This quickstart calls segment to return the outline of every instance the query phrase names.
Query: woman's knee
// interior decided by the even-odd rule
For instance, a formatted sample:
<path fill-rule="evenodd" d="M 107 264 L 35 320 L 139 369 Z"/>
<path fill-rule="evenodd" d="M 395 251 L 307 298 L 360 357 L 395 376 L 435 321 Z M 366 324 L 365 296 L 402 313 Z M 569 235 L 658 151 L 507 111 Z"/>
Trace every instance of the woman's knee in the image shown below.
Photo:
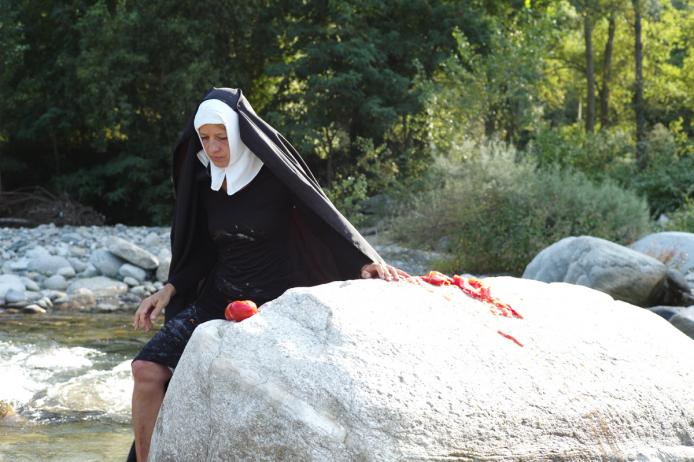
<path fill-rule="evenodd" d="M 149 361 L 141 360 L 134 360 L 131 365 L 132 373 L 136 384 L 144 384 L 148 383 L 155 384 L 160 384 L 162 385 L 170 378 L 171 374 L 169 368 L 163 365 Z"/>

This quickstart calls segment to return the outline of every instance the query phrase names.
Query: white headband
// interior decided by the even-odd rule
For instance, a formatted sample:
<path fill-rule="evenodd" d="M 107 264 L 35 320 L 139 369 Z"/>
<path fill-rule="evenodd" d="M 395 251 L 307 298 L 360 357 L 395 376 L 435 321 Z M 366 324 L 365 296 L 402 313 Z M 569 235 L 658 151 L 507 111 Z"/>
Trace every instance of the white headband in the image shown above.
<path fill-rule="evenodd" d="M 225 103 L 215 98 L 201 102 L 194 119 L 194 125 L 196 132 L 200 138 L 199 127 L 208 124 L 223 124 L 226 129 L 230 155 L 230 163 L 224 168 L 219 168 L 213 164 L 204 149 L 204 145 L 200 139 L 203 149 L 197 153 L 197 157 L 206 168 L 210 164 L 211 178 L 211 189 L 216 191 L 220 189 L 225 178 L 227 185 L 227 194 L 231 195 L 237 192 L 253 180 L 263 165 L 262 161 L 243 143 L 240 137 L 238 114 Z"/>

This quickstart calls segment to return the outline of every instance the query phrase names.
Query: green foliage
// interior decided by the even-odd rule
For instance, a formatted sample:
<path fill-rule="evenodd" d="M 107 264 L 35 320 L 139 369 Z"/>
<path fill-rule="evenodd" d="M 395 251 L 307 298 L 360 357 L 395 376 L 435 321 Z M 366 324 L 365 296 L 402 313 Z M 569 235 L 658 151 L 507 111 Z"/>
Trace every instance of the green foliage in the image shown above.
<path fill-rule="evenodd" d="M 681 206 L 687 197 L 691 197 L 694 192 L 694 147 L 686 136 L 677 136 L 682 131 L 676 127 L 669 129 L 657 123 L 650 132 L 644 146 L 648 163 L 645 169 L 639 171 L 634 158 L 634 148 L 631 136 L 618 130 L 593 134 L 587 134 L 582 130 L 574 126 L 557 129 L 544 128 L 537 133 L 525 153 L 542 168 L 552 168 L 556 166 L 562 169 L 579 171 L 595 181 L 610 179 L 641 194 L 647 198 L 652 216 L 656 217 L 662 213 L 674 210 Z"/>
<path fill-rule="evenodd" d="M 671 231 L 678 231 L 694 233 L 694 201 L 687 198 L 682 206 L 669 215 L 669 221 L 663 226 L 664 230 Z"/>
<path fill-rule="evenodd" d="M 367 184 L 366 177 L 361 173 L 356 176 L 348 176 L 344 177 L 340 176 L 333 183 L 331 187 L 326 190 L 326 194 L 334 204 L 350 222 L 356 226 L 362 223 L 365 218 L 360 205 L 367 197 Z"/>
<path fill-rule="evenodd" d="M 521 274 L 527 264 L 542 249 L 564 237 L 580 235 L 591 235 L 622 243 L 632 242 L 648 229 L 648 210 L 643 199 L 611 182 L 595 183 L 582 174 L 556 168 L 539 170 L 533 162 L 519 157 L 515 150 L 497 141 L 480 145 L 468 143 L 451 155 L 437 159 L 436 170 L 443 186 L 418 194 L 401 212 L 401 216 L 394 220 L 392 231 L 397 238 L 417 246 L 435 247 L 446 237 L 450 238 L 449 249 L 455 257 L 441 268 L 449 272 L 496 273 Z"/>

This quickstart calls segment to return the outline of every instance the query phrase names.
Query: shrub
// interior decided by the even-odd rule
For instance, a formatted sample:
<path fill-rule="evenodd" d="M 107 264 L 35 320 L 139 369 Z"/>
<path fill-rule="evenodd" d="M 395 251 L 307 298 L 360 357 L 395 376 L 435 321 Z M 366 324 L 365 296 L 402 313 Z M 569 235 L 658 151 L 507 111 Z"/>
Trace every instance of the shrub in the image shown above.
<path fill-rule="evenodd" d="M 694 233 L 694 201 L 686 200 L 684 205 L 669 215 L 669 221 L 663 226 L 664 230 L 671 231 L 680 231 Z"/>
<path fill-rule="evenodd" d="M 465 144 L 449 157 L 437 159 L 434 166 L 440 186 L 420 194 L 403 205 L 399 216 L 393 220 L 391 231 L 393 237 L 410 245 L 433 248 L 443 240 L 447 240 L 454 259 L 446 262 L 440 269 L 449 272 L 498 273 L 520 274 L 532 258 L 542 249 L 562 238 L 574 235 L 590 235 L 622 243 L 629 243 L 648 230 L 649 224 L 648 210 L 645 200 L 609 181 L 594 183 L 583 174 L 551 167 L 540 170 L 528 159 L 519 159 L 514 149 L 497 142 L 482 144 Z"/>

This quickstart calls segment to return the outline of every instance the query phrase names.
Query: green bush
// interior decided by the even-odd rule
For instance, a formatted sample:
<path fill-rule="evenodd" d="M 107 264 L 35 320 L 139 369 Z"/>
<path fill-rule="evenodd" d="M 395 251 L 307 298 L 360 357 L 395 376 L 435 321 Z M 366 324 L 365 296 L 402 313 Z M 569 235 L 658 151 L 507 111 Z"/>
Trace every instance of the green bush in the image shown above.
<path fill-rule="evenodd" d="M 669 221 L 663 226 L 664 230 L 671 231 L 680 231 L 694 233 L 694 201 L 686 200 L 684 205 L 669 215 Z"/>
<path fill-rule="evenodd" d="M 644 142 L 647 165 L 643 170 L 638 169 L 634 156 L 634 143 L 628 134 L 620 131 L 587 134 L 579 127 L 569 126 L 558 129 L 545 128 L 537 132 L 524 154 L 530 158 L 543 168 L 556 166 L 560 168 L 580 171 L 595 181 L 610 179 L 645 196 L 649 205 L 651 216 L 656 217 L 665 212 L 670 212 L 680 207 L 685 199 L 694 193 L 694 148 L 689 140 L 675 127 L 669 129 L 657 123 L 651 130 Z"/>
<path fill-rule="evenodd" d="M 466 143 L 446 158 L 437 159 L 434 166 L 440 186 L 420 194 L 403 205 L 400 215 L 393 220 L 391 231 L 394 238 L 410 245 L 434 249 L 443 241 L 448 241 L 448 249 L 455 257 L 438 268 L 447 272 L 500 273 L 521 274 L 527 264 L 540 250 L 567 236 L 590 235 L 621 243 L 630 243 L 649 229 L 649 216 L 645 200 L 611 182 L 595 183 L 583 174 L 551 167 L 539 170 L 528 158 L 520 159 L 514 150 L 501 143 L 492 142 L 480 145 Z"/>

